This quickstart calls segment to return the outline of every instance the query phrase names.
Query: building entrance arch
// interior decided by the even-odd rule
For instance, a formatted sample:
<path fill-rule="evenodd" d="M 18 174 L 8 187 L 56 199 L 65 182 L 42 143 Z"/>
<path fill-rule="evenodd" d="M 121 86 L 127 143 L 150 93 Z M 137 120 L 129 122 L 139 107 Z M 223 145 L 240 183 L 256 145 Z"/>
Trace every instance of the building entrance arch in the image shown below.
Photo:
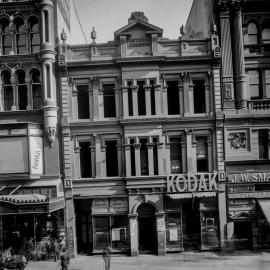
<path fill-rule="evenodd" d="M 139 253 L 156 253 L 157 251 L 157 240 L 156 223 L 156 219 L 155 214 L 156 210 L 154 206 L 148 203 L 143 203 L 143 204 L 139 206 L 137 210 L 138 216 L 138 233 L 139 249 Z"/>

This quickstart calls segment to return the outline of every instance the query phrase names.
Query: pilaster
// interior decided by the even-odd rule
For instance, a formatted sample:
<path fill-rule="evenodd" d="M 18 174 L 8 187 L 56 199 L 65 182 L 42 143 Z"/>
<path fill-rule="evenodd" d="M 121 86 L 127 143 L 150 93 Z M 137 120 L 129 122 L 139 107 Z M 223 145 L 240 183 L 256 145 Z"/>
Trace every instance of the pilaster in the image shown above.
<path fill-rule="evenodd" d="M 161 85 L 154 85 L 155 97 L 155 104 L 156 114 L 157 116 L 161 116 L 161 106 L 162 108 L 161 103 Z"/>
<path fill-rule="evenodd" d="M 81 171 L 80 156 L 80 152 L 81 146 L 80 148 L 79 143 L 77 139 L 75 137 L 74 140 L 74 175 L 75 179 L 80 179 L 81 177 Z M 90 149 L 89 150 L 90 152 Z"/>
<path fill-rule="evenodd" d="M 71 90 L 72 100 L 72 114 L 73 120 L 77 120 L 78 118 L 78 92 L 77 87 L 75 83 L 75 82 L 72 81 L 71 84 L 72 92 Z"/>
<path fill-rule="evenodd" d="M 150 176 L 154 175 L 154 167 L 153 152 L 154 143 L 147 143 L 146 146 L 147 144 L 148 154 L 148 160 L 149 174 Z"/>
<path fill-rule="evenodd" d="M 135 158 L 136 176 L 140 176 L 141 174 L 141 168 L 140 153 L 140 149 L 141 145 L 140 143 L 136 143 L 134 144 L 135 154 Z"/>
<path fill-rule="evenodd" d="M 187 73 L 183 73 L 181 74 L 183 85 L 183 100 L 182 102 L 184 106 L 183 105 L 184 111 L 184 116 L 186 116 L 190 115 L 190 105 L 189 88 L 189 74 Z"/>
<path fill-rule="evenodd" d="M 151 89 L 151 85 L 145 85 L 144 87 L 145 93 L 146 109 L 146 114 L 147 116 L 151 116 L 151 92 L 150 94 Z"/>
<path fill-rule="evenodd" d="M 137 256 L 139 255 L 138 244 L 138 223 L 137 219 L 138 215 L 137 213 L 135 214 L 130 214 L 128 215 L 129 219 L 130 235 L 130 255 L 133 256 Z"/>
<path fill-rule="evenodd" d="M 155 144 L 157 144 L 158 162 L 158 173 L 159 175 L 163 175 L 164 173 L 163 157 L 163 142 L 159 142 Z"/>
<path fill-rule="evenodd" d="M 166 253 L 166 236 L 165 219 L 165 212 L 156 212 L 155 214 L 156 218 L 156 222 L 157 238 L 157 248 L 158 254 L 159 256 L 167 254 Z"/>
<path fill-rule="evenodd" d="M 131 87 L 132 91 L 132 95 L 133 111 L 133 116 L 138 116 L 138 86 L 136 85 L 132 86 Z"/>
<path fill-rule="evenodd" d="M 131 159 L 130 144 L 124 144 L 125 153 L 125 157 L 126 173 L 126 177 L 130 177 L 131 175 Z"/>

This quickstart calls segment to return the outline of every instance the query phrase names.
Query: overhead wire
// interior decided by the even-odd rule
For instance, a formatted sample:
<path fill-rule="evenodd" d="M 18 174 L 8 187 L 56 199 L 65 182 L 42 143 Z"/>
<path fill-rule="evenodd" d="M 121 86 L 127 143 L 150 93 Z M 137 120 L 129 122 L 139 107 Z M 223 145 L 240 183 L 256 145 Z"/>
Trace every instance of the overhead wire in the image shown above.
<path fill-rule="evenodd" d="M 88 43 L 86 37 L 86 35 L 85 34 L 79 18 L 75 2 L 75 0 L 73 0 L 73 4 L 76 17 L 79 23 L 82 33 L 84 37 L 86 45 Z"/>

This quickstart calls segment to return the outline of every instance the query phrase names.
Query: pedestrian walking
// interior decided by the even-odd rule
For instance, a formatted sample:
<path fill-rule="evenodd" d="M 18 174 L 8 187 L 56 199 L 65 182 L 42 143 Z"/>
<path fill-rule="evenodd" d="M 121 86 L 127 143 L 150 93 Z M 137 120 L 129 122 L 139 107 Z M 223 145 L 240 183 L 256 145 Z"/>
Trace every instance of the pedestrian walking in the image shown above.
<path fill-rule="evenodd" d="M 54 239 L 54 244 L 53 242 L 54 246 L 54 261 L 58 261 L 60 257 L 60 247 L 59 243 L 57 239 Z"/>
<path fill-rule="evenodd" d="M 61 270 L 68 270 L 68 266 L 70 258 L 69 257 L 69 253 L 64 247 L 62 255 L 60 257 L 61 266 Z"/>
<path fill-rule="evenodd" d="M 112 251 L 109 245 L 109 244 L 104 248 L 103 253 L 103 258 L 105 266 L 105 270 L 110 270 L 111 260 L 111 251 Z"/>

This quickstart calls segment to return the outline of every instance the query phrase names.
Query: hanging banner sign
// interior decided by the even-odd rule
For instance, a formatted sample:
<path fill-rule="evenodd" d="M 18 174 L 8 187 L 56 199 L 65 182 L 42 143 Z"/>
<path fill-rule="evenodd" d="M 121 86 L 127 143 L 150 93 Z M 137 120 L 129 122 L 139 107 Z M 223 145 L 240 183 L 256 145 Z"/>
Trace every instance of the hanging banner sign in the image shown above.
<path fill-rule="evenodd" d="M 175 174 L 167 176 L 167 192 L 177 193 L 190 192 L 211 191 L 217 191 L 218 189 L 217 183 L 218 177 L 218 173 L 200 173 L 196 174 Z"/>
<path fill-rule="evenodd" d="M 255 173 L 250 173 L 232 174 L 228 175 L 228 181 L 232 183 L 245 183 L 262 182 L 270 182 L 270 172 L 253 172 Z"/>
<path fill-rule="evenodd" d="M 41 137 L 30 136 L 30 173 L 33 175 L 39 175 L 43 174 L 43 138 Z"/>

